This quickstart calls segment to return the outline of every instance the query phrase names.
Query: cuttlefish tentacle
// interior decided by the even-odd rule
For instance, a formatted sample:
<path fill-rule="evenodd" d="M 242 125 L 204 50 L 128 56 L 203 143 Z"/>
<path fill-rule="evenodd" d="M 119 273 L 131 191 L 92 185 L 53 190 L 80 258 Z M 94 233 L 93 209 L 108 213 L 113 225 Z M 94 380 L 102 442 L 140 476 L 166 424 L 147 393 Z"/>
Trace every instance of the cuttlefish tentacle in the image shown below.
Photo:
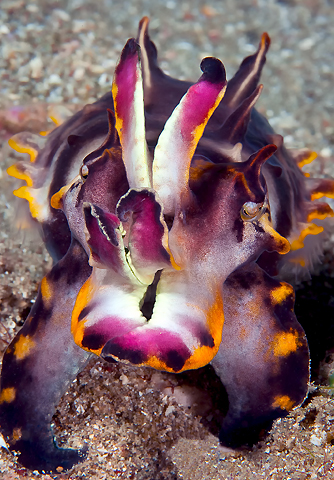
<path fill-rule="evenodd" d="M 53 413 L 62 396 L 89 358 L 89 354 L 75 344 L 68 326 L 68 320 L 71 315 L 76 295 L 91 272 L 86 254 L 78 242 L 73 241 L 67 255 L 55 265 L 51 271 L 43 280 L 35 303 L 23 327 L 6 350 L 2 366 L 0 402 L 0 420 L 1 428 L 7 442 L 11 449 L 20 452 L 19 460 L 25 467 L 35 470 L 56 471 L 57 467 L 66 469 L 84 458 L 84 453 L 73 449 L 64 449 L 57 446 L 50 426 Z"/>
<path fill-rule="evenodd" d="M 223 287 L 223 295 L 230 300 L 224 305 L 225 321 L 222 340 L 218 353 L 211 363 L 224 385 L 228 394 L 229 408 L 227 415 L 223 422 L 220 438 L 222 445 L 234 448 L 247 443 L 251 445 L 258 440 L 260 432 L 268 429 L 276 418 L 286 416 L 291 409 L 299 405 L 306 396 L 309 378 L 309 353 L 305 333 L 293 313 L 294 299 L 293 289 L 289 284 L 272 279 L 259 267 L 253 263 L 239 268 L 228 277 Z"/>

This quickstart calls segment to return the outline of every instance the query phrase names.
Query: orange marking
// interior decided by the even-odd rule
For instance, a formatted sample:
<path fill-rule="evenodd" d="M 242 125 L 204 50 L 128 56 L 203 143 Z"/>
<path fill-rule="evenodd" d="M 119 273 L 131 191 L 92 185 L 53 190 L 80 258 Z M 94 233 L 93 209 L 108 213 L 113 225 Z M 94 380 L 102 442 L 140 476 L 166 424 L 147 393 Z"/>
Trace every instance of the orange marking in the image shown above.
<path fill-rule="evenodd" d="M 35 346 L 35 342 L 28 336 L 21 335 L 16 343 L 15 342 L 14 349 L 14 354 L 17 360 L 22 360 L 29 356 L 31 352 L 34 348 Z"/>
<path fill-rule="evenodd" d="M 12 137 L 8 141 L 9 146 L 19 153 L 26 153 L 30 155 L 30 160 L 32 163 L 35 162 L 36 158 L 38 154 L 38 151 L 32 147 L 32 146 L 19 143 L 19 142 Z"/>
<path fill-rule="evenodd" d="M 320 198 L 324 196 L 328 197 L 329 198 L 334 198 L 334 181 L 329 179 L 322 179 L 319 184 L 317 188 L 313 189 L 311 196 L 311 200 L 319 199 Z"/>
<path fill-rule="evenodd" d="M 306 157 L 305 157 L 297 163 L 298 167 L 302 168 L 305 165 L 309 164 L 314 161 L 317 157 L 318 156 L 316 152 L 312 151 L 310 153 L 309 151 Z"/>
<path fill-rule="evenodd" d="M 273 408 L 280 408 L 288 411 L 292 409 L 294 405 L 295 402 L 287 395 L 277 395 L 276 397 L 275 395 L 272 405 Z"/>
<path fill-rule="evenodd" d="M 41 283 L 40 287 L 42 296 L 44 301 L 45 301 L 45 299 L 47 304 L 52 297 L 52 293 L 53 294 L 51 286 L 46 277 L 44 277 L 41 282 Z"/>
<path fill-rule="evenodd" d="M 325 218 L 334 216 L 334 212 L 330 206 L 326 203 L 320 203 L 318 206 L 316 203 L 314 210 L 310 211 L 310 212 L 307 217 L 307 222 L 310 222 L 315 219 L 325 219 Z"/>
<path fill-rule="evenodd" d="M 304 247 L 304 240 L 307 235 L 316 235 L 322 232 L 323 232 L 324 228 L 313 223 L 311 223 L 304 229 L 301 232 L 298 239 L 291 242 L 291 249 L 292 251 L 300 249 Z"/>
<path fill-rule="evenodd" d="M 6 402 L 6 403 L 10 403 L 14 401 L 16 396 L 16 389 L 13 387 L 9 387 L 4 389 L 3 389 L 0 396 L 0 404 Z"/>
<path fill-rule="evenodd" d="M 168 244 L 165 247 L 165 248 L 169 255 L 170 259 L 171 266 L 177 271 L 182 270 L 182 266 L 181 266 L 178 264 L 177 264 L 169 247 Z"/>
<path fill-rule="evenodd" d="M 80 290 L 77 296 L 75 304 L 72 313 L 71 330 L 75 343 L 79 346 L 87 351 L 90 351 L 98 355 L 101 353 L 102 349 L 96 350 L 91 350 L 86 348 L 82 346 L 82 341 L 84 336 L 84 332 L 86 320 L 82 319 L 79 323 L 78 318 L 82 310 L 88 305 L 92 298 L 95 290 L 91 277 L 89 277 Z"/>
<path fill-rule="evenodd" d="M 282 282 L 279 286 L 270 291 L 270 295 L 273 303 L 275 305 L 279 304 L 286 300 L 289 296 L 294 295 L 294 292 L 292 287 L 288 283 Z"/>
<path fill-rule="evenodd" d="M 63 197 L 66 193 L 69 188 L 69 185 L 65 185 L 57 192 L 51 197 L 51 201 L 50 202 L 51 206 L 55 209 L 62 209 L 63 204 L 62 199 Z"/>
<path fill-rule="evenodd" d="M 31 187 L 33 184 L 33 182 L 30 176 L 27 174 L 19 170 L 16 165 L 12 165 L 7 169 L 7 173 L 8 175 L 18 179 L 26 181 L 27 185 L 27 186 Z"/>
<path fill-rule="evenodd" d="M 115 119 L 115 127 L 117 131 L 120 138 L 120 143 L 122 144 L 123 137 L 122 133 L 123 127 L 123 120 L 118 114 L 118 99 L 117 101 L 118 88 L 117 84 L 113 81 L 112 88 L 112 96 L 114 101 Z"/>
<path fill-rule="evenodd" d="M 14 428 L 12 436 L 12 443 L 16 444 L 15 443 L 22 438 L 22 429 L 20 428 Z"/>
<path fill-rule="evenodd" d="M 299 340 L 298 331 L 290 329 L 290 332 L 281 332 L 276 334 L 273 341 L 271 344 L 273 348 L 273 352 L 275 357 L 287 356 L 291 353 L 295 352 L 299 346 L 303 345 Z"/>
<path fill-rule="evenodd" d="M 18 189 L 13 191 L 13 193 L 16 197 L 24 199 L 28 201 L 30 210 L 32 217 L 37 219 L 40 217 L 42 209 L 41 205 L 37 202 L 35 198 L 32 194 L 32 189 L 27 186 L 23 186 Z"/>
<path fill-rule="evenodd" d="M 49 119 L 57 126 L 55 127 L 61 126 L 64 121 L 64 119 L 60 117 L 59 117 L 54 113 L 55 114 L 51 113 L 49 115 Z M 48 133 L 50 132 L 46 132 L 46 134 Z"/>

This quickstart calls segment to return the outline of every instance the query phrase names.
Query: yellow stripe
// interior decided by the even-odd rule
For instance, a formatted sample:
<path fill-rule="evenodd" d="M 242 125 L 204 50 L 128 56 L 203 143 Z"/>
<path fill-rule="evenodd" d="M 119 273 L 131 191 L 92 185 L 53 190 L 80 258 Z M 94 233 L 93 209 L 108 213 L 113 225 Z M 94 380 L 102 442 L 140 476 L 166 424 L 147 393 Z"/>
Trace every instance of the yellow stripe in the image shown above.
<path fill-rule="evenodd" d="M 29 206 L 32 217 L 38 219 L 40 216 L 42 208 L 42 206 L 38 204 L 38 203 L 35 198 L 31 193 L 31 189 L 27 186 L 23 186 L 18 189 L 13 191 L 13 193 L 16 197 L 24 199 L 28 201 L 29 202 Z"/>
<path fill-rule="evenodd" d="M 29 356 L 34 349 L 35 345 L 35 342 L 30 338 L 32 337 L 28 336 L 20 335 L 18 340 L 17 341 L 14 346 L 14 354 L 17 360 L 22 360 Z"/>
<path fill-rule="evenodd" d="M 280 408 L 289 411 L 293 408 L 295 402 L 287 395 L 277 395 L 276 397 L 275 395 L 272 405 L 273 408 Z"/>
<path fill-rule="evenodd" d="M 102 348 L 96 351 L 88 349 L 82 346 L 82 341 L 84 336 L 84 332 L 86 320 L 84 319 L 79 322 L 78 318 L 83 309 L 88 305 L 92 298 L 95 289 L 92 283 L 91 277 L 89 277 L 80 290 L 77 296 L 75 304 L 72 313 L 71 326 L 71 330 L 75 343 L 82 348 L 88 351 L 90 351 L 98 355 L 101 353 Z"/>
<path fill-rule="evenodd" d="M 33 182 L 30 176 L 27 174 L 19 170 L 16 165 L 12 165 L 7 169 L 7 173 L 8 175 L 18 179 L 26 181 L 27 185 L 27 186 L 31 187 L 33 184 Z"/>
<path fill-rule="evenodd" d="M 38 151 L 31 146 L 29 145 L 25 145 L 18 142 L 13 137 L 8 140 L 8 142 L 9 146 L 19 153 L 26 153 L 30 155 L 30 160 L 32 163 L 35 162 L 37 155 L 38 155 Z"/>
<path fill-rule="evenodd" d="M 16 396 L 16 389 L 13 387 L 9 387 L 4 389 L 3 389 L 0 396 L 0 404 L 6 402 L 6 403 L 10 403 L 14 401 Z"/>
<path fill-rule="evenodd" d="M 51 300 L 53 292 L 51 286 L 46 277 L 44 277 L 41 282 L 41 287 L 40 285 L 41 293 L 41 294 L 45 303 L 47 303 Z"/>
<path fill-rule="evenodd" d="M 324 228 L 313 223 L 311 224 L 310 224 L 304 229 L 301 232 L 298 239 L 291 242 L 291 250 L 294 251 L 300 249 L 304 247 L 304 240 L 306 236 L 311 235 L 316 235 L 322 232 L 323 232 Z"/>
<path fill-rule="evenodd" d="M 314 161 L 317 157 L 318 156 L 316 152 L 312 151 L 313 152 L 310 152 L 308 156 L 297 163 L 298 167 L 302 168 L 305 165 L 309 164 Z"/>

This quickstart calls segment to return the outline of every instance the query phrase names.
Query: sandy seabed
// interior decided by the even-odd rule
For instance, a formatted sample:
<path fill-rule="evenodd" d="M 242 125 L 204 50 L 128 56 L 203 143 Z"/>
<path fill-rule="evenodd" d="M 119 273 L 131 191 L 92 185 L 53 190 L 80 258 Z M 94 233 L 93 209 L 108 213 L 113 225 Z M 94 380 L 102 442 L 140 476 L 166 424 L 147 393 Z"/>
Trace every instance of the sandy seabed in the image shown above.
<path fill-rule="evenodd" d="M 38 284 L 52 264 L 40 240 L 24 238 L 15 231 L 14 222 L 17 205 L 12 194 L 13 182 L 4 171 L 19 157 L 6 145 L 10 135 L 21 129 L 43 130 L 48 128 L 47 109 L 49 105 L 60 104 L 75 110 L 109 90 L 115 65 L 125 41 L 136 34 L 138 22 L 144 14 L 151 18 L 150 33 L 159 50 L 160 65 L 168 74 L 183 79 L 195 80 L 200 76 L 199 65 L 204 55 L 218 56 L 224 63 L 230 79 L 244 57 L 255 51 L 262 32 L 267 30 L 272 40 L 262 78 L 264 90 L 257 108 L 267 116 L 277 133 L 283 134 L 288 147 L 309 147 L 319 152 L 321 158 L 310 167 L 312 173 L 334 176 L 333 151 L 334 129 L 334 3 L 328 0 L 178 1 L 152 1 L 30 0 L 2 0 L 0 6 L 0 125 L 1 129 L 0 172 L 1 181 L 0 200 L 1 227 L 0 232 L 0 347 L 2 351 L 26 316 L 37 293 Z M 220 417 L 216 405 L 223 392 L 209 366 L 201 371 L 177 376 L 119 365 L 113 367 L 92 360 L 63 398 L 54 419 L 58 442 L 78 447 L 88 442 L 89 452 L 86 460 L 69 472 L 51 476 L 58 479 L 219 480 L 279 480 L 334 479 L 334 403 L 331 389 L 327 387 L 333 364 L 330 348 L 334 346 L 331 327 L 333 280 L 332 242 L 328 242 L 323 262 L 312 282 L 303 286 L 297 297 L 297 310 L 304 327 L 312 338 L 313 384 L 308 400 L 285 419 L 276 422 L 268 436 L 248 452 L 225 452 L 219 446 L 216 434 Z M 50 479 L 51 477 L 23 469 L 3 448 L 0 453 L 0 479 Z M 10 109 L 15 105 L 26 108 L 20 116 Z M 318 315 L 322 308 L 326 311 L 325 317 Z"/>

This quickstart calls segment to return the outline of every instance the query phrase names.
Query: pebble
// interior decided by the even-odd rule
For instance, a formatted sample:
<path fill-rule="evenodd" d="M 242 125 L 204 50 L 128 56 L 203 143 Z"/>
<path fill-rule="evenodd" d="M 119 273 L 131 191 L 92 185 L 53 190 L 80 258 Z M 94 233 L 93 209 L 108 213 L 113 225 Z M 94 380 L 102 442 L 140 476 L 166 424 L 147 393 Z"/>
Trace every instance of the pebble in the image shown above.
<path fill-rule="evenodd" d="M 321 446 L 323 443 L 323 439 L 313 434 L 312 436 L 311 434 L 310 441 L 311 443 L 316 446 Z"/>

